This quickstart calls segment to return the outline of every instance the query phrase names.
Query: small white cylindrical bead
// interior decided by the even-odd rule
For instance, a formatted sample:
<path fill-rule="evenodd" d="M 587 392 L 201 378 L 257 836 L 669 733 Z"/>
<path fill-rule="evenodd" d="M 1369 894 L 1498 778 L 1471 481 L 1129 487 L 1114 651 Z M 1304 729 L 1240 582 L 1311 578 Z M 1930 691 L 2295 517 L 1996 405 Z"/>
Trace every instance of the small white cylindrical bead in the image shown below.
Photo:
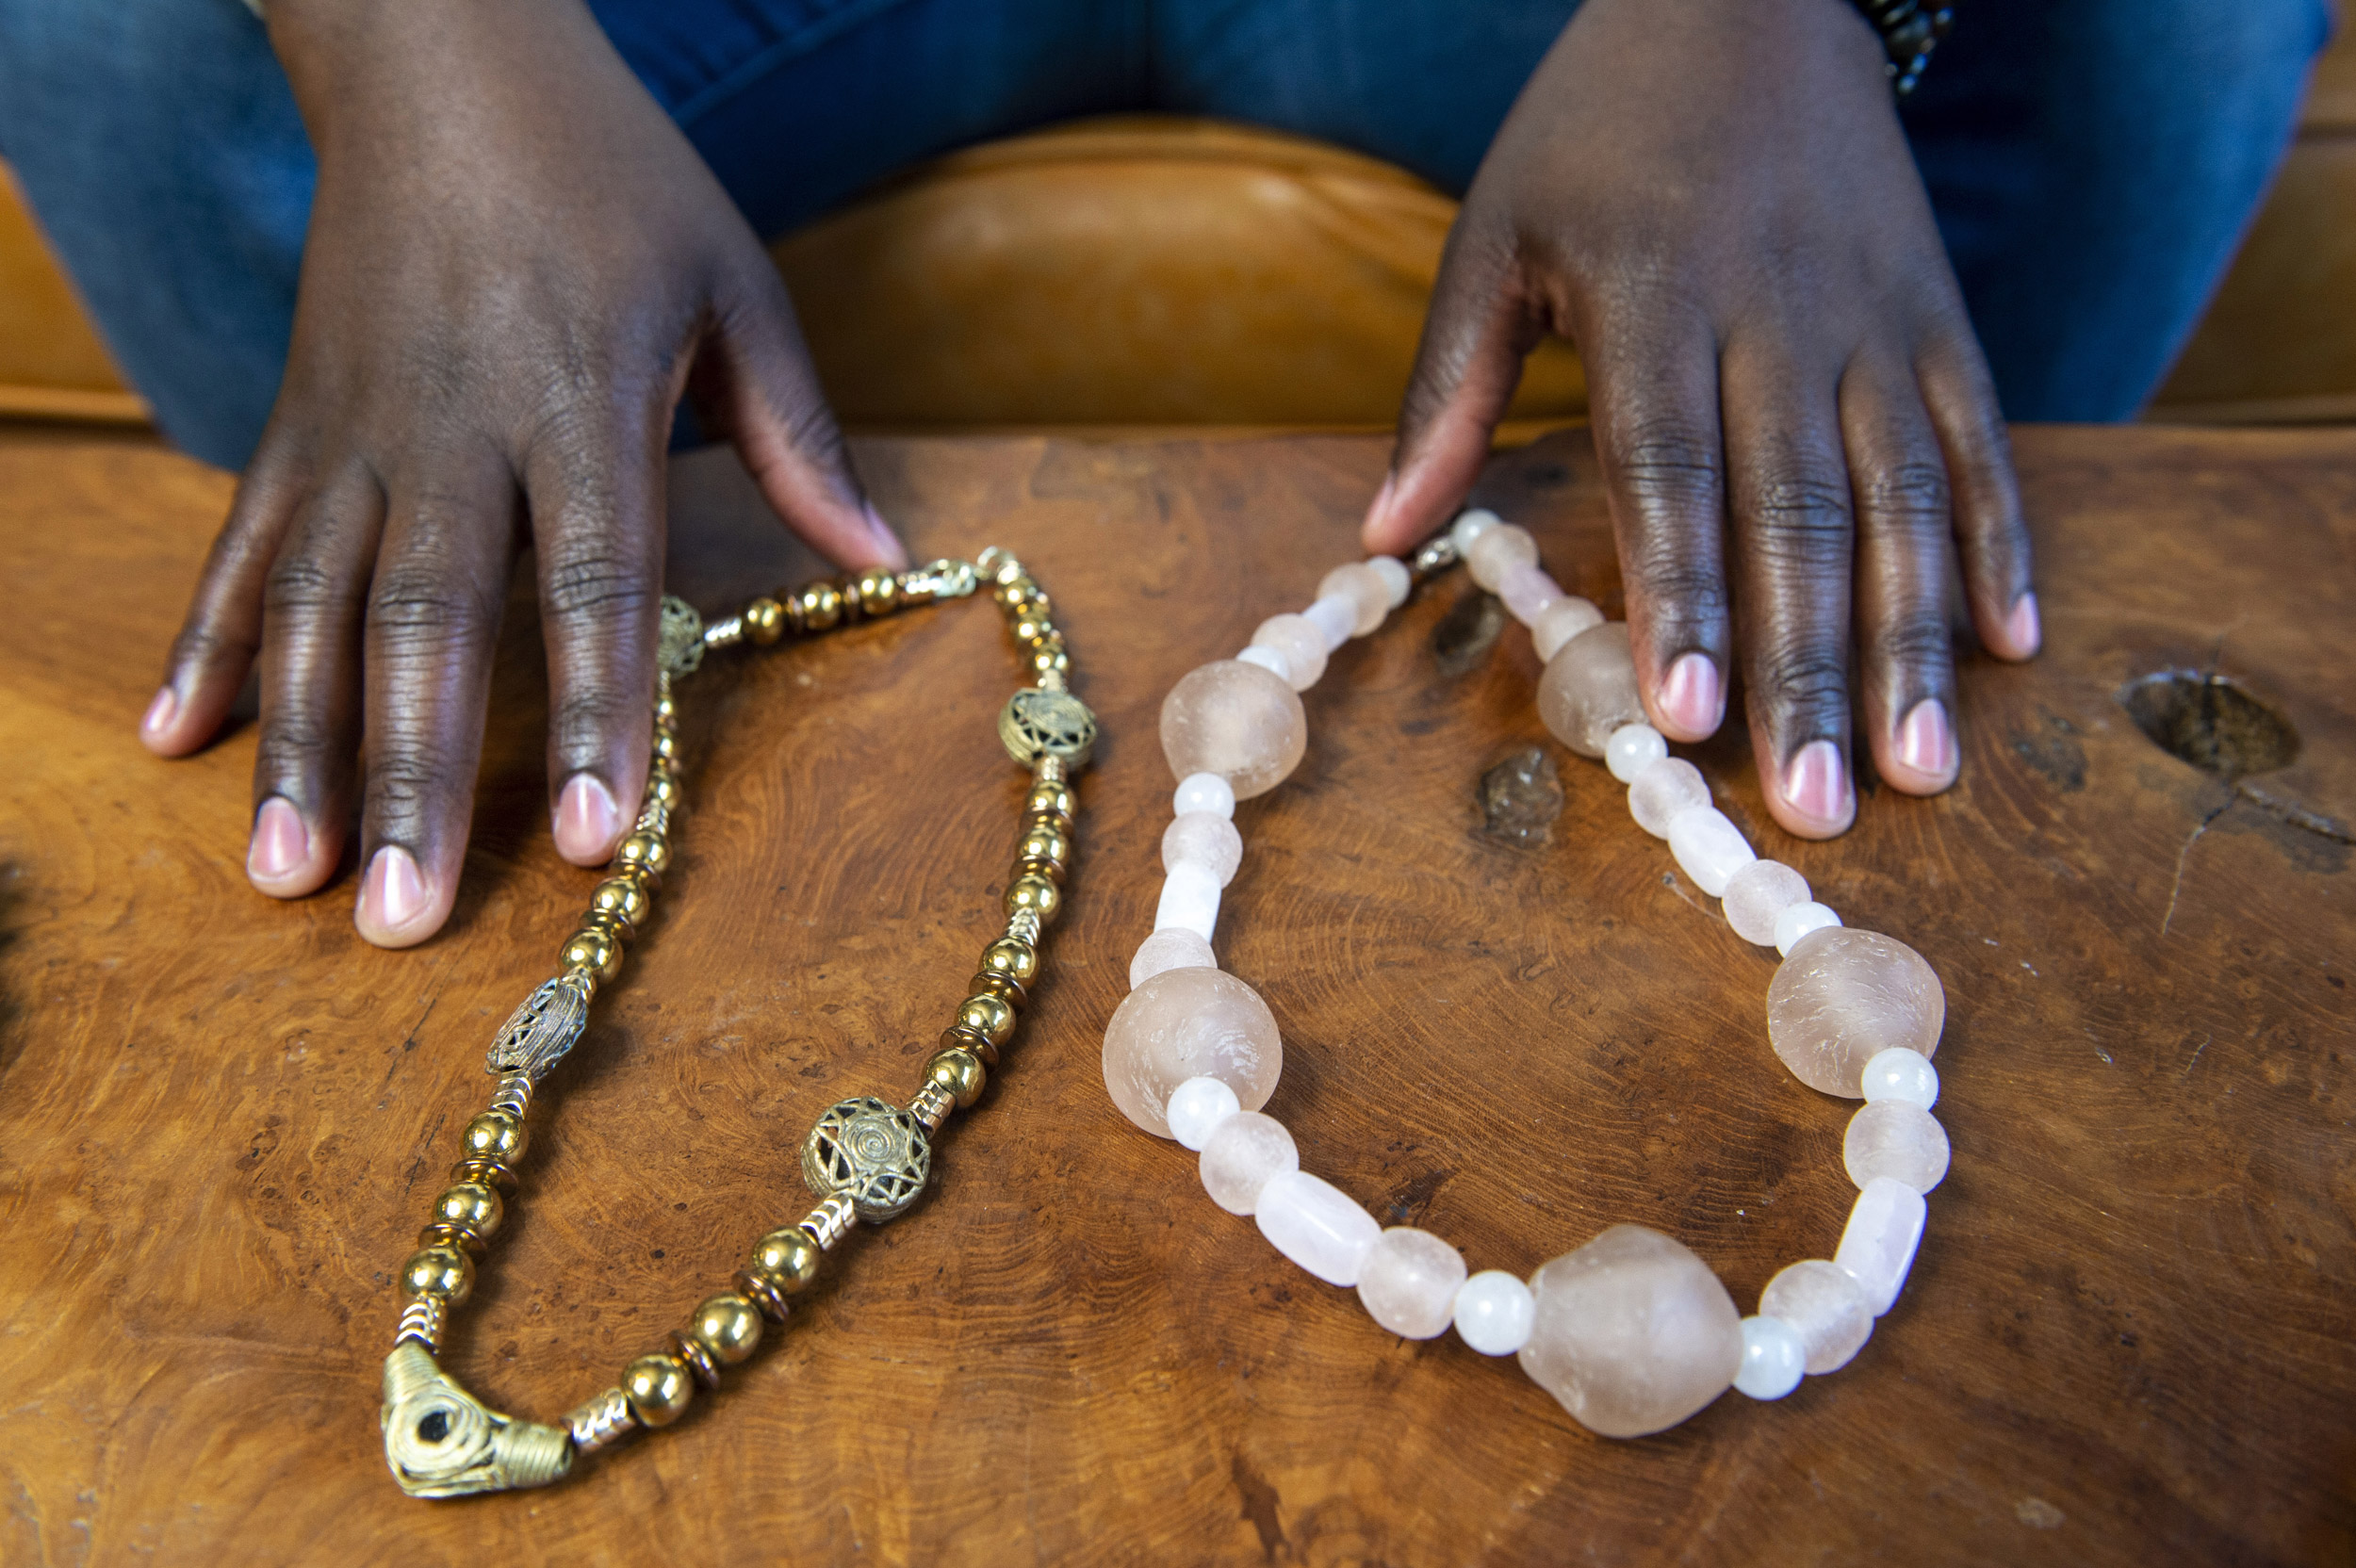
<path fill-rule="evenodd" d="M 1534 627 L 1545 612 L 1564 597 L 1564 592 L 1545 570 L 1533 562 L 1513 566 L 1504 575 L 1497 589 L 1498 596 L 1509 612 L 1525 626 Z"/>
<path fill-rule="evenodd" d="M 1206 811 L 1184 813 L 1175 817 L 1165 832 L 1161 846 L 1162 862 L 1167 873 L 1185 863 L 1198 863 L 1212 871 L 1222 889 L 1231 882 L 1240 865 L 1244 847 L 1238 831 L 1229 818 Z"/>
<path fill-rule="evenodd" d="M 1939 1092 L 1939 1076 L 1933 1064 L 1919 1053 L 1905 1047 L 1891 1047 L 1876 1054 L 1866 1063 L 1861 1079 L 1863 1097 L 1869 1103 L 1894 1099 L 1928 1111 L 1936 1102 Z"/>
<path fill-rule="evenodd" d="M 1329 646 L 1322 631 L 1304 615 L 1287 612 L 1269 617 L 1255 629 L 1251 645 L 1272 649 L 1284 657 L 1288 683 L 1297 691 L 1307 690 L 1320 678 L 1328 662 Z"/>
<path fill-rule="evenodd" d="M 1763 946 L 1773 944 L 1776 921 L 1785 909 L 1808 901 L 1810 890 L 1805 878 L 1793 869 L 1772 859 L 1756 859 L 1735 871 L 1721 896 L 1728 923 L 1742 939 Z"/>
<path fill-rule="evenodd" d="M 1236 804 L 1233 788 L 1222 775 L 1209 773 L 1191 774 L 1180 782 L 1173 796 L 1173 812 L 1180 815 L 1200 811 L 1207 811 L 1232 819 Z"/>
<path fill-rule="evenodd" d="M 1184 861 L 1167 874 L 1157 908 L 1155 926 L 1156 931 L 1176 927 L 1192 930 L 1207 942 L 1215 932 L 1220 899 L 1220 884 L 1209 867 Z"/>
<path fill-rule="evenodd" d="M 1441 1238 L 1415 1228 L 1384 1228 L 1362 1265 L 1357 1288 L 1363 1305 L 1380 1326 L 1406 1338 L 1425 1339 L 1439 1336 L 1449 1325 L 1456 1295 L 1468 1274 L 1460 1251 Z"/>
<path fill-rule="evenodd" d="M 1668 843 L 1677 863 L 1706 894 L 1715 898 L 1723 894 L 1733 873 L 1756 858 L 1754 851 L 1732 822 L 1713 807 L 1698 805 L 1678 813 L 1669 824 Z"/>
<path fill-rule="evenodd" d="M 1268 1181 L 1281 1173 L 1298 1169 L 1298 1151 L 1287 1130 L 1276 1119 L 1249 1110 L 1224 1119 L 1211 1130 L 1200 1153 L 1199 1168 L 1200 1180 L 1214 1202 L 1231 1214 L 1252 1216 Z"/>
<path fill-rule="evenodd" d="M 1175 926 L 1155 931 L 1142 942 L 1130 962 L 1129 980 L 1133 989 L 1156 974 L 1180 968 L 1217 968 L 1216 956 L 1208 940 L 1192 929 Z"/>
<path fill-rule="evenodd" d="M 1614 730 L 1606 743 L 1604 760 L 1612 776 L 1624 784 L 1632 784 L 1638 776 L 1653 763 L 1667 758 L 1668 751 L 1666 739 L 1648 725 L 1626 725 Z"/>
<path fill-rule="evenodd" d="M 1531 625 L 1532 643 L 1542 664 L 1576 637 L 1605 621 L 1601 611 L 1587 598 L 1568 595 L 1546 608 Z"/>
<path fill-rule="evenodd" d="M 1333 1285 L 1347 1287 L 1357 1285 L 1366 1260 L 1382 1232 L 1379 1224 L 1362 1205 L 1319 1177 L 1296 1169 L 1273 1175 L 1260 1190 L 1253 1214 L 1261 1233 L 1279 1251 L 1306 1271 Z"/>
<path fill-rule="evenodd" d="M 1899 1181 L 1884 1177 L 1870 1182 L 1859 1194 L 1834 1258 L 1835 1265 L 1857 1282 L 1874 1316 L 1886 1314 L 1896 1300 L 1917 1251 L 1926 1220 L 1926 1202 L 1920 1192 Z"/>
<path fill-rule="evenodd" d="M 1213 1130 L 1226 1119 L 1240 1113 L 1240 1102 L 1234 1089 L 1222 1080 L 1207 1076 L 1200 1076 L 1187 1080 L 1172 1091 L 1164 1110 L 1174 1139 L 1189 1151 L 1201 1152 Z"/>
<path fill-rule="evenodd" d="M 1464 556 L 1469 574 L 1478 586 L 1492 593 L 1500 592 L 1506 575 L 1518 565 L 1534 564 L 1539 557 L 1536 542 L 1528 531 L 1514 525 L 1504 523 L 1481 532 Z"/>
<path fill-rule="evenodd" d="M 1792 1325 L 1776 1317 L 1755 1315 L 1742 1320 L 1742 1365 L 1734 1381 L 1735 1388 L 1756 1400 L 1772 1400 L 1787 1396 L 1799 1384 L 1806 1371 L 1806 1348 L 1798 1331 Z"/>
<path fill-rule="evenodd" d="M 1354 601 L 1344 596 L 1320 597 L 1301 613 L 1324 636 L 1328 651 L 1338 647 L 1353 634 L 1357 617 Z"/>
<path fill-rule="evenodd" d="M 1482 534 L 1503 524 L 1503 520 L 1494 512 L 1484 508 L 1471 508 L 1460 514 L 1450 526 L 1450 539 L 1460 556 L 1468 556 L 1470 549 Z"/>
<path fill-rule="evenodd" d="M 1839 926 L 1842 923 L 1838 914 L 1828 906 L 1817 902 L 1808 902 L 1788 906 L 1777 915 L 1773 939 L 1779 953 L 1788 956 L 1800 939 L 1818 929 Z"/>
<path fill-rule="evenodd" d="M 1629 784 L 1628 802 L 1631 815 L 1643 829 L 1656 838 L 1666 838 L 1675 816 L 1691 808 L 1710 805 L 1710 789 L 1697 768 L 1684 759 L 1670 757 L 1649 765 Z"/>
<path fill-rule="evenodd" d="M 1900 1099 L 1871 1101 L 1852 1117 L 1844 1139 L 1844 1168 L 1860 1190 L 1877 1179 L 1893 1178 L 1921 1194 L 1936 1188 L 1948 1169 L 1951 1154 L 1949 1140 L 1938 1119 L 1921 1107 Z"/>
<path fill-rule="evenodd" d="M 1241 650 L 1235 656 L 1237 660 L 1268 670 L 1298 691 L 1311 683 L 1296 681 L 1291 662 L 1282 651 L 1274 647 L 1254 644 Z"/>
<path fill-rule="evenodd" d="M 1317 598 L 1341 597 L 1352 603 L 1356 613 L 1352 635 L 1365 636 L 1379 629 L 1391 605 L 1387 584 L 1379 573 L 1364 562 L 1353 562 L 1332 569 L 1318 584 Z"/>
<path fill-rule="evenodd" d="M 1412 590 L 1413 579 L 1408 566 L 1399 559 L 1389 556 L 1369 557 L 1365 564 L 1381 578 L 1385 586 L 1390 606 L 1395 608 L 1403 603 Z"/>
<path fill-rule="evenodd" d="M 1502 1270 L 1487 1270 L 1472 1275 L 1457 1291 L 1453 1310 L 1453 1324 L 1464 1345 L 1484 1355 L 1500 1356 L 1517 1352 L 1527 1344 L 1535 1324 L 1535 1296 L 1522 1280 Z"/>
<path fill-rule="evenodd" d="M 1781 1319 L 1798 1332 L 1806 1352 L 1806 1371 L 1811 1375 L 1824 1375 L 1845 1365 L 1871 1335 L 1875 1316 L 1863 1286 L 1847 1271 L 1830 1260 L 1813 1259 L 1792 1265 L 1775 1276 L 1761 1294 L 1759 1315 Z"/>

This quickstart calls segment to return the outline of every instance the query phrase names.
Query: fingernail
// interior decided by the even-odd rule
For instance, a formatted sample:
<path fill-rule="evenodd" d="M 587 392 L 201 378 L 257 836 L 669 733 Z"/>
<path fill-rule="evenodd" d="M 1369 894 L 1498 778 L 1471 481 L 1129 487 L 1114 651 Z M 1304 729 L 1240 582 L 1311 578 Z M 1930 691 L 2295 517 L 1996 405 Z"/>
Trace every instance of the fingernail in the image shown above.
<path fill-rule="evenodd" d="M 379 851 L 370 865 L 361 892 L 360 908 L 364 920 L 383 930 L 395 931 L 416 920 L 426 909 L 426 893 L 418 869 L 410 854 L 399 845 L 388 845 Z"/>
<path fill-rule="evenodd" d="M 285 798 L 273 796 L 265 801 L 257 815 L 249 851 L 248 876 L 258 881 L 280 881 L 303 868 L 310 857 L 308 833 L 297 809 Z"/>
<path fill-rule="evenodd" d="M 619 811 L 613 795 L 602 780 L 586 772 L 574 775 L 563 789 L 554 816 L 553 831 L 560 852 L 576 862 L 604 858 L 610 853 L 620 829 Z"/>
<path fill-rule="evenodd" d="M 152 737 L 159 735 L 175 718 L 179 709 L 179 699 L 172 687 L 166 686 L 158 690 L 141 719 L 140 727 L 142 734 Z"/>
<path fill-rule="evenodd" d="M 1386 476 L 1370 505 L 1366 517 L 1365 526 L 1370 529 L 1378 527 L 1385 520 L 1397 484 L 1397 474 L 1391 471 Z"/>
<path fill-rule="evenodd" d="M 1897 759 L 1907 767 L 1931 778 L 1943 778 L 1951 775 L 1957 766 L 1956 744 L 1943 703 L 1934 698 L 1919 702 L 1905 717 L 1898 731 Z"/>
<path fill-rule="evenodd" d="M 1714 662 L 1705 654 L 1692 651 L 1674 662 L 1661 689 L 1661 705 L 1664 718 L 1683 731 L 1682 739 L 1699 739 L 1716 730 L 1722 715 L 1721 681 Z"/>
<path fill-rule="evenodd" d="M 1821 740 L 1805 744 L 1786 767 L 1784 781 L 1785 799 L 1799 814 L 1822 823 L 1837 823 L 1847 815 L 1849 807 L 1847 776 L 1839 748 L 1830 741 Z"/>
<path fill-rule="evenodd" d="M 2037 652 L 2041 645 L 2041 624 L 2036 594 L 2032 591 L 2021 594 L 2013 606 L 2006 622 L 2006 635 L 2017 652 L 2023 657 Z"/>
<path fill-rule="evenodd" d="M 886 561 L 896 569 L 905 569 L 908 564 L 908 558 L 903 544 L 870 501 L 864 508 L 869 530 L 879 549 L 883 551 Z"/>

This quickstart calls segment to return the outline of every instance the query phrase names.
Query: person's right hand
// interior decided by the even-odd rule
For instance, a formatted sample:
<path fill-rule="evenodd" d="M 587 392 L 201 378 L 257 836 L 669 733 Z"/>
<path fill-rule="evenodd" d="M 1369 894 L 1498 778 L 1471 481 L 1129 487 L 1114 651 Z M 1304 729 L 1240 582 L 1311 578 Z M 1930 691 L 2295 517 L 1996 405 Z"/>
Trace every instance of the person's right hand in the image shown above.
<path fill-rule="evenodd" d="M 866 500 L 814 377 L 784 289 L 756 237 L 696 154 L 615 55 L 581 0 L 408 0 L 390 6 L 270 0 L 271 40 L 288 69 L 319 163 L 288 364 L 272 416 L 204 572 L 141 735 L 159 755 L 190 753 L 217 731 L 258 654 L 262 712 L 248 875 L 265 893 L 301 897 L 332 876 L 358 798 L 364 874 L 355 923 L 372 943 L 407 946 L 438 930 L 451 910 L 469 825 L 496 634 L 513 566 L 526 539 L 534 546 L 551 692 L 548 761 L 555 841 L 570 861 L 600 864 L 635 815 L 647 767 L 664 536 L 663 477 L 674 407 L 687 393 L 707 431 L 732 441 L 774 509 L 813 547 L 843 567 L 905 565 L 903 548 Z"/>

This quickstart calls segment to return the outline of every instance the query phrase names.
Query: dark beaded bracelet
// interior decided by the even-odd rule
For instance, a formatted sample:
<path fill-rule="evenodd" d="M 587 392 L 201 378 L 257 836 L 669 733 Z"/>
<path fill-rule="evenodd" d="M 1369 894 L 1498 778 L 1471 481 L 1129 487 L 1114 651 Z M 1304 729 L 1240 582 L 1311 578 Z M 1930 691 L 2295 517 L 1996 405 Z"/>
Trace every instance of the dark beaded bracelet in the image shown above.
<path fill-rule="evenodd" d="M 1908 94 L 1921 79 L 1939 42 L 1946 37 L 1953 24 L 1953 11 L 1947 7 L 1925 4 L 1923 0 L 1853 0 L 1857 7 L 1879 35 L 1887 56 L 1886 68 L 1898 96 Z"/>

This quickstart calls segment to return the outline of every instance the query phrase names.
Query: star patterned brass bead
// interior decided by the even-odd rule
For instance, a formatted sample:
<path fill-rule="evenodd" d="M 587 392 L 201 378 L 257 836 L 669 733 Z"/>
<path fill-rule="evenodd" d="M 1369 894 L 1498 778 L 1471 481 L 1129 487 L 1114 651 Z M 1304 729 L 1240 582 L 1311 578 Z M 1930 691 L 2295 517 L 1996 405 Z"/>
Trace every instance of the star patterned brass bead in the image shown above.
<path fill-rule="evenodd" d="M 1068 692 L 1053 692 L 1034 687 L 1016 691 L 1002 711 L 999 723 L 1000 740 L 1015 761 L 1029 769 L 1044 758 L 1053 757 L 1074 768 L 1086 765 L 1098 734 L 1094 714 Z"/>
<path fill-rule="evenodd" d="M 801 1164 L 807 1186 L 817 1196 L 849 1199 L 859 1218 L 873 1224 L 883 1223 L 906 1211 L 919 1198 L 929 1174 L 930 1148 L 923 1131 L 907 1113 L 873 1096 L 840 1102 L 822 1116 L 804 1142 Z"/>
<path fill-rule="evenodd" d="M 695 1394 L 695 1380 L 687 1366 L 679 1358 L 656 1352 L 632 1361 L 624 1370 L 620 1385 L 632 1412 L 641 1423 L 649 1428 L 666 1427 L 688 1410 Z"/>

